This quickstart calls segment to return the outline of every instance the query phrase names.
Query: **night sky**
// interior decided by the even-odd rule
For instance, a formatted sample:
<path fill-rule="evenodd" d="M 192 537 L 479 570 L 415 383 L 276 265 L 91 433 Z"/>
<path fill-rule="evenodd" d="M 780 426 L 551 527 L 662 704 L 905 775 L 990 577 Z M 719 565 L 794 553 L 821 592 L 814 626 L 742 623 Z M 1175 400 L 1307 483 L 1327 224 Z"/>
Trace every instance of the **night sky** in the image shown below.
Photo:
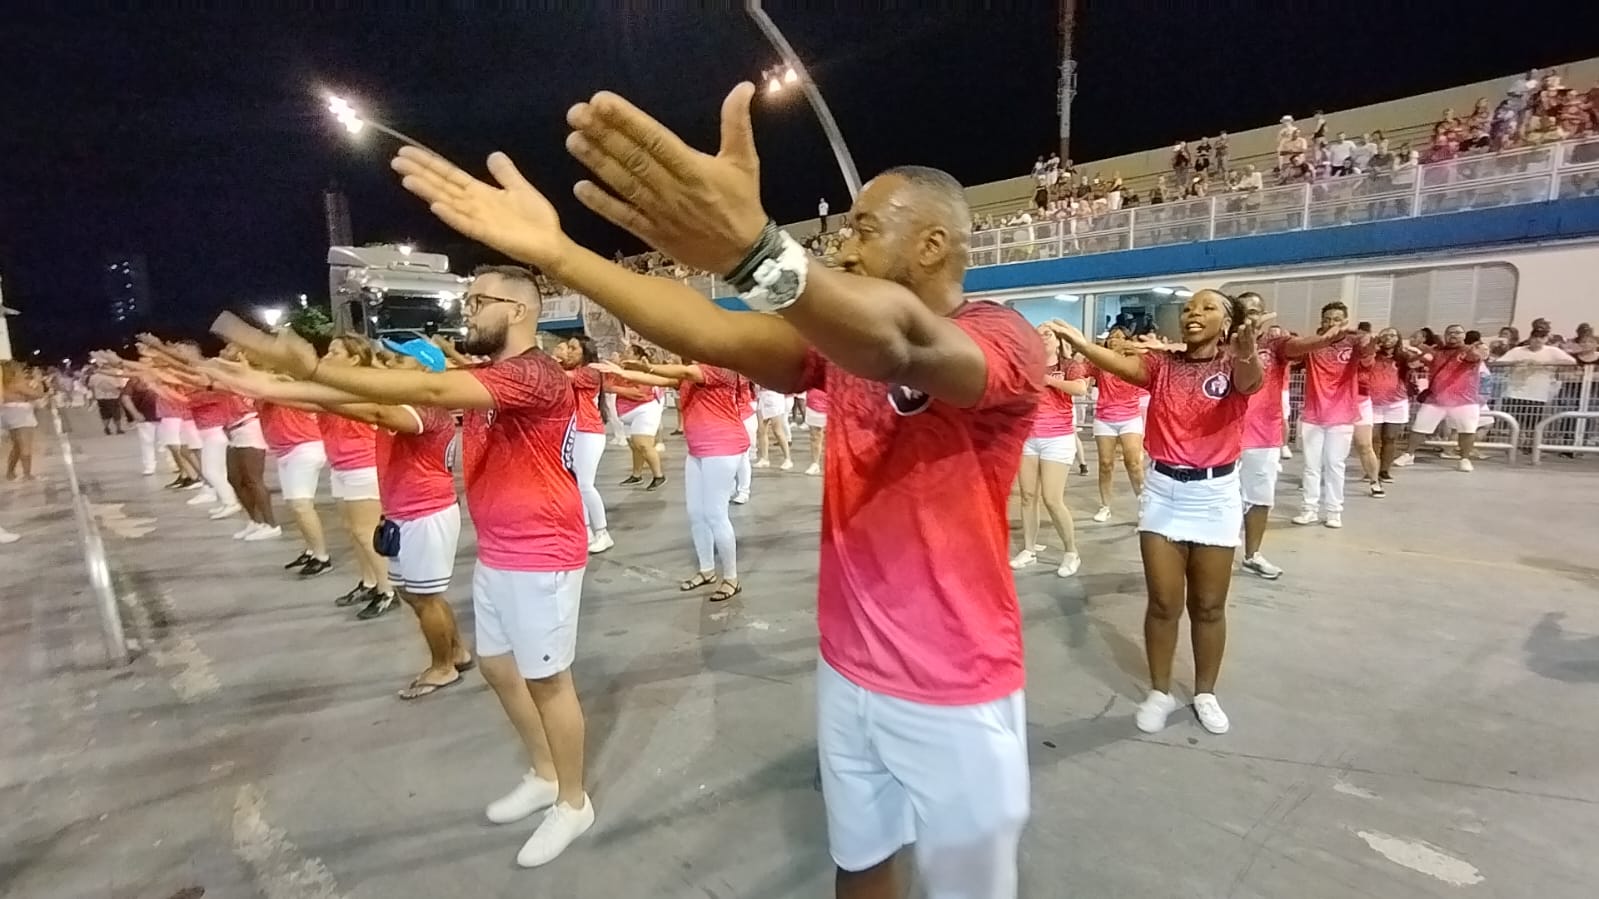
<path fill-rule="evenodd" d="M 454 238 L 398 187 L 385 164 L 393 146 L 370 133 L 351 143 L 323 109 L 322 90 L 338 89 L 373 114 L 476 169 L 490 150 L 505 149 L 555 202 L 574 237 L 603 252 L 639 249 L 632 239 L 597 220 L 569 196 L 580 169 L 564 152 L 564 110 L 601 87 L 627 95 L 701 148 L 713 146 L 720 99 L 736 80 L 756 77 L 777 59 L 743 13 L 625 12 L 607 11 L 353 15 L 132 13 L 81 15 L 8 12 L 0 37 L 0 267 L 18 356 L 39 348 L 47 359 L 114 341 L 99 275 L 106 252 L 131 251 L 148 256 L 157 330 L 198 333 L 218 309 L 281 302 L 302 291 L 326 299 L 321 190 L 334 181 L 349 194 L 356 242 L 411 240 L 449 254 L 458 272 L 493 255 Z M 1597 54 L 1599 38 L 1589 3 L 1540 3 L 1507 16 L 1507 4 L 1202 4 L 1083 0 L 1080 11 L 1073 157 L 1086 160 L 1272 123 L 1283 114 L 1340 109 Z M 1055 5 L 1022 5 L 997 11 L 819 14 L 771 5 L 771 11 L 827 96 L 863 176 L 897 163 L 935 164 L 970 185 L 1022 173 L 1055 142 Z M 822 194 L 841 212 L 848 198 L 824 138 L 801 95 L 758 103 L 756 122 L 767 208 L 780 222 L 809 217 Z"/>

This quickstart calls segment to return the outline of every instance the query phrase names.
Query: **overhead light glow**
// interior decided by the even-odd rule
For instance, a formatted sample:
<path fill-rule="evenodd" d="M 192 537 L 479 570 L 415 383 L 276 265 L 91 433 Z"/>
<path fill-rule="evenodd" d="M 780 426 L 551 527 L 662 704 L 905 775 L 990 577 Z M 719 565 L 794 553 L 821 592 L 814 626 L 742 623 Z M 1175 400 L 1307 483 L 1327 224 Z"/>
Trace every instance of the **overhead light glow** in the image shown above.
<path fill-rule="evenodd" d="M 797 73 L 795 69 L 789 66 L 786 71 L 783 78 L 784 82 L 791 84 L 797 81 Z"/>
<path fill-rule="evenodd" d="M 282 320 L 284 316 L 284 309 L 277 307 L 266 307 L 259 310 L 259 315 L 263 323 L 269 328 L 276 328 Z"/>
<path fill-rule="evenodd" d="M 1178 289 L 1174 291 L 1174 296 L 1181 298 L 1193 297 L 1193 291 L 1186 289 Z"/>
<path fill-rule="evenodd" d="M 1166 287 L 1157 287 L 1152 289 L 1152 292 L 1161 295 L 1170 295 L 1174 293 L 1174 289 Z"/>
<path fill-rule="evenodd" d="M 767 89 L 769 94 L 775 94 L 781 91 L 782 85 L 777 77 L 773 76 L 769 81 Z"/>
<path fill-rule="evenodd" d="M 408 256 L 413 252 L 414 248 L 411 244 L 400 244 L 397 248 L 402 255 Z"/>

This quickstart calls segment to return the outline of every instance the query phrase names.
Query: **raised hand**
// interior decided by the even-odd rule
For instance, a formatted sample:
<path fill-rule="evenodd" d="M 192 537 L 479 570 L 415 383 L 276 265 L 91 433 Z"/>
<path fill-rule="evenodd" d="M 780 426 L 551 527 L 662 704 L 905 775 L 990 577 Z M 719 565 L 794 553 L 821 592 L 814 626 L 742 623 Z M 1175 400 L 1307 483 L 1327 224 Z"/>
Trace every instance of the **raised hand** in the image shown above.
<path fill-rule="evenodd" d="M 1079 349 L 1091 342 L 1078 328 L 1058 319 L 1054 319 L 1046 322 L 1038 327 L 1046 328 L 1054 333 L 1072 347 Z"/>
<path fill-rule="evenodd" d="M 416 147 L 402 146 L 390 166 L 402 176 L 402 187 L 426 201 L 437 218 L 462 234 L 486 244 L 517 260 L 546 269 L 554 269 L 570 243 L 561 229 L 557 213 L 545 197 L 528 182 L 505 154 L 497 152 L 488 157 L 487 167 L 498 187 L 481 181 L 441 157 Z"/>
<path fill-rule="evenodd" d="M 1276 317 L 1276 312 L 1252 316 L 1248 316 L 1235 330 L 1231 338 L 1231 345 L 1235 354 L 1242 356 L 1253 356 L 1257 353 L 1258 341 L 1258 336 L 1267 324 Z"/>
<path fill-rule="evenodd" d="M 714 156 L 696 151 L 658 122 L 620 96 L 604 91 L 570 109 L 566 118 L 573 131 L 565 143 L 570 153 L 589 168 L 610 193 L 594 182 L 579 181 L 573 194 L 591 210 L 688 266 L 720 274 L 733 270 L 756 241 L 768 219 L 759 199 L 759 167 L 750 118 L 750 102 L 756 88 L 747 82 L 737 85 L 722 103 L 720 148 Z"/>
<path fill-rule="evenodd" d="M 212 332 L 238 347 L 250 358 L 261 365 L 302 380 L 308 379 L 317 368 L 319 358 L 314 347 L 290 329 L 285 328 L 269 333 L 253 326 L 229 312 L 223 312 L 212 324 Z"/>

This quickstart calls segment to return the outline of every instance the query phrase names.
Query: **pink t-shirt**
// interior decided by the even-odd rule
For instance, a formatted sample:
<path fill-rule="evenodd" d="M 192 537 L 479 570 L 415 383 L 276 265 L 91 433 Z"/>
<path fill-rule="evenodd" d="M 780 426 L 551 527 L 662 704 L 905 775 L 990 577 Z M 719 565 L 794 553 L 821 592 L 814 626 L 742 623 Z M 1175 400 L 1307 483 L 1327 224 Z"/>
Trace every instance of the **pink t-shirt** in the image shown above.
<path fill-rule="evenodd" d="M 804 401 L 806 410 L 815 412 L 819 414 L 827 414 L 829 406 L 828 393 L 822 389 L 813 389 L 806 392 Z"/>
<path fill-rule="evenodd" d="M 662 392 L 660 388 L 646 388 L 648 395 L 646 399 L 636 399 L 616 393 L 616 404 L 618 415 L 624 415 L 642 405 L 657 401 L 661 398 Z M 637 388 L 641 386 L 613 376 L 610 383 L 626 385 L 625 387 Z"/>
<path fill-rule="evenodd" d="M 493 397 L 495 409 L 466 411 L 463 427 L 464 477 L 468 504 L 477 533 L 479 561 L 491 568 L 514 571 L 569 571 L 584 568 L 587 558 L 587 538 L 581 500 L 572 466 L 574 403 L 570 379 L 553 359 L 537 350 L 471 370 Z"/>
<path fill-rule="evenodd" d="M 299 445 L 322 441 L 318 423 L 318 417 L 315 413 L 262 401 L 257 409 L 264 437 L 270 451 L 277 456 L 282 456 Z"/>
<path fill-rule="evenodd" d="M 238 421 L 248 414 L 253 413 L 253 409 L 243 397 L 225 391 L 215 390 L 200 390 L 189 395 L 190 407 L 197 428 L 201 430 L 225 427 Z"/>
<path fill-rule="evenodd" d="M 1442 407 L 1475 406 L 1480 405 L 1480 361 L 1469 356 L 1472 348 L 1462 347 L 1441 347 L 1430 351 L 1427 360 L 1429 375 L 1430 404 Z"/>
<path fill-rule="evenodd" d="M 580 366 L 568 372 L 574 396 L 576 425 L 578 432 L 604 434 L 605 427 L 599 404 L 599 393 L 601 382 L 600 372 L 586 366 Z"/>
<path fill-rule="evenodd" d="M 1359 419 L 1359 370 L 1364 361 L 1355 335 L 1346 335 L 1333 344 L 1313 350 L 1305 359 L 1305 395 L 1301 419 L 1304 423 L 1327 427 L 1355 424 Z"/>
<path fill-rule="evenodd" d="M 1098 389 L 1095 411 L 1095 419 L 1107 422 L 1126 422 L 1139 417 L 1143 410 L 1143 403 L 1150 395 L 1148 390 L 1129 383 L 1108 373 L 1095 369 L 1094 376 Z"/>
<path fill-rule="evenodd" d="M 1143 362 L 1149 377 L 1150 402 L 1146 418 L 1145 449 L 1151 459 L 1173 465 L 1195 468 L 1209 468 L 1236 462 L 1241 454 L 1244 421 L 1249 405 L 1249 397 L 1235 389 L 1232 382 L 1233 355 L 1225 349 L 1206 361 L 1189 361 L 1179 352 L 1154 351 L 1144 354 Z M 1268 394 L 1262 389 L 1259 394 L 1280 403 L 1280 393 Z"/>
<path fill-rule="evenodd" d="M 1282 394 L 1286 385 L 1290 361 L 1283 351 L 1290 337 L 1284 336 L 1261 342 L 1256 347 L 1263 373 L 1263 384 L 1257 392 L 1249 396 L 1242 434 L 1242 447 L 1246 449 L 1277 448 L 1283 445 L 1284 420 Z"/>
<path fill-rule="evenodd" d="M 743 421 L 749 410 L 748 398 L 749 382 L 728 369 L 700 364 L 703 384 L 685 380 L 678 387 L 685 440 L 689 453 L 698 458 L 734 455 L 747 452 L 750 445 L 749 436 Z"/>
<path fill-rule="evenodd" d="M 328 412 L 317 415 L 317 423 L 330 467 L 338 471 L 350 471 L 376 467 L 377 462 L 376 449 L 376 428 L 372 425 Z"/>
<path fill-rule="evenodd" d="M 1049 380 L 1078 380 L 1087 376 L 1080 365 L 1069 362 L 1064 364 L 1058 364 L 1046 372 L 1046 381 L 1035 416 L 1031 435 L 1040 438 L 1051 438 L 1072 435 L 1075 431 L 1074 408 L 1074 396 L 1049 386 Z"/>
<path fill-rule="evenodd" d="M 905 388 L 862 379 L 833 366 L 812 349 L 800 387 L 826 389 L 839 408 L 830 411 L 817 592 L 821 656 L 850 682 L 892 697 L 939 706 L 989 702 L 1021 690 L 1025 680 L 1020 612 L 1008 556 L 1009 526 L 1007 504 L 1042 388 L 1045 353 L 1032 326 L 1012 310 L 986 302 L 969 302 L 951 317 L 981 348 L 987 363 L 987 386 L 977 407 L 964 409 Z"/>
<path fill-rule="evenodd" d="M 454 506 L 457 499 L 453 476 L 447 466 L 448 447 L 456 435 L 454 416 L 439 407 L 402 407 L 415 416 L 422 429 L 419 434 L 397 433 L 380 428 L 376 433 L 378 484 L 384 516 L 397 521 L 412 521 Z"/>
<path fill-rule="evenodd" d="M 161 419 L 174 418 L 180 419 L 193 417 L 187 400 L 180 394 L 172 396 L 163 391 L 155 391 L 157 414 Z"/>

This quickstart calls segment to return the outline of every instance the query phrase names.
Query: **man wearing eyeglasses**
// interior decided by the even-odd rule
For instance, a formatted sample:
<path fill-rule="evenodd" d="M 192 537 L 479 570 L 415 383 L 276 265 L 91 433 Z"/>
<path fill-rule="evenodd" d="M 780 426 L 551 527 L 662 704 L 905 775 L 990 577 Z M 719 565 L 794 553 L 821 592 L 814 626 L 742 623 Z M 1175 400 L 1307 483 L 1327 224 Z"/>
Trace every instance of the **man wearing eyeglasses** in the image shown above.
<path fill-rule="evenodd" d="M 270 336 L 225 313 L 213 329 L 284 373 L 346 391 L 357 401 L 420 405 L 464 410 L 463 435 L 465 492 L 479 543 L 473 583 L 476 642 L 483 672 L 527 750 L 533 766 L 511 792 L 487 806 L 487 815 L 493 823 L 512 823 L 548 808 L 540 825 L 518 853 L 517 863 L 527 868 L 550 862 L 594 823 L 594 812 L 584 790 L 584 717 L 570 672 L 575 650 L 578 608 L 587 556 L 587 539 L 580 495 L 571 469 L 574 405 L 569 379 L 556 361 L 536 348 L 536 331 L 541 306 L 539 289 L 529 269 L 490 265 L 476 270 L 462 303 L 468 331 L 461 351 L 492 360 L 484 366 L 439 372 L 323 366 L 310 345 L 286 329 Z"/>

